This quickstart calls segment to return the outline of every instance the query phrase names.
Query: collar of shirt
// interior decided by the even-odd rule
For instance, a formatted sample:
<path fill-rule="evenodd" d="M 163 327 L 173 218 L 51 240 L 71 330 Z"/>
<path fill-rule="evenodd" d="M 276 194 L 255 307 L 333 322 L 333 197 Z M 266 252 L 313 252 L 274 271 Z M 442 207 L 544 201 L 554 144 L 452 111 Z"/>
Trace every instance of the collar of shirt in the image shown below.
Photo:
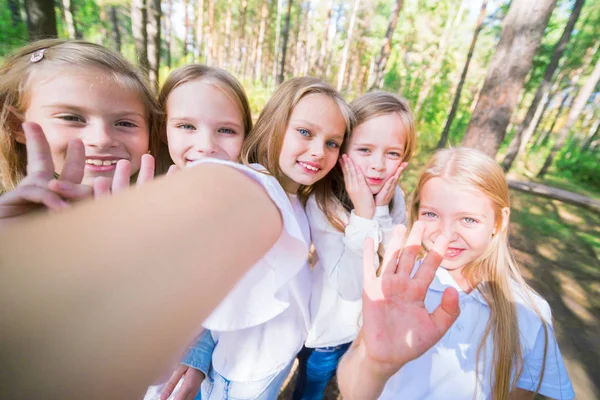
<path fill-rule="evenodd" d="M 453 278 L 450 274 L 448 270 L 441 266 L 437 270 L 434 278 L 432 282 L 429 287 L 429 289 L 439 292 L 443 292 L 446 288 L 450 287 L 454 287 L 458 291 L 459 295 L 459 301 L 463 302 L 468 299 L 472 299 L 478 301 L 483 305 L 488 306 L 487 302 L 481 293 L 477 288 L 473 289 L 470 293 L 466 293 L 458 284 Z M 485 283 L 481 283 L 480 285 L 485 285 Z"/>

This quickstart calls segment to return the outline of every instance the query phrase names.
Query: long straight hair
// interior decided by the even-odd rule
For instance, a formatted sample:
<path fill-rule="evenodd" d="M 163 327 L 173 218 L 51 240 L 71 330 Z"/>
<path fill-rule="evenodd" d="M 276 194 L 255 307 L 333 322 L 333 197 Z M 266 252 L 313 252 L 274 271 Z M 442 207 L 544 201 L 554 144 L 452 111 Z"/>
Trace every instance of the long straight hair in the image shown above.
<path fill-rule="evenodd" d="M 524 280 L 512 255 L 508 239 L 508 226 L 503 226 L 502 210 L 510 206 L 508 186 L 502 169 L 492 158 L 477 150 L 469 148 L 454 148 L 437 151 L 427 164 L 420 176 L 412 197 L 410 210 L 411 217 L 410 226 L 418 219 L 420 203 L 420 193 L 426 183 L 435 176 L 453 180 L 459 188 L 470 187 L 479 191 L 489 198 L 493 204 L 496 232 L 484 254 L 470 265 L 464 267 L 463 274 L 470 284 L 483 295 L 490 309 L 490 317 L 487 323 L 482 340 L 478 347 L 477 360 L 486 358 L 485 345 L 489 335 L 493 340 L 493 351 L 490 371 L 491 393 L 494 400 L 508 399 L 510 391 L 514 389 L 523 369 L 523 359 L 515 300 L 511 286 L 517 285 L 524 295 L 528 303 L 540 319 L 544 330 L 545 342 L 543 361 L 545 367 L 548 339 L 548 324 L 533 299 L 535 292 Z M 543 379 L 544 368 L 543 366 L 536 393 Z"/>

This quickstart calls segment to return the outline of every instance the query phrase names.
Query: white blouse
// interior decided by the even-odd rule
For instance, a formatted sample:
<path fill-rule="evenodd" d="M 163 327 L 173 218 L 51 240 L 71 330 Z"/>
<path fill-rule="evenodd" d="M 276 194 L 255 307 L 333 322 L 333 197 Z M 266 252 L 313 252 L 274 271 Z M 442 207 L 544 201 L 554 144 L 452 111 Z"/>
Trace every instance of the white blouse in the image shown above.
<path fill-rule="evenodd" d="M 279 372 L 291 363 L 303 345 L 310 323 L 309 304 L 311 287 L 309 266 L 307 260 L 310 242 L 310 232 L 306 215 L 302 206 L 295 196 L 286 194 L 281 185 L 258 164 L 253 164 L 252 168 L 239 164 L 210 159 L 200 161 L 224 164 L 240 170 L 262 186 L 280 210 L 283 222 L 283 229 L 278 240 L 265 256 L 254 265 L 202 325 L 211 330 L 216 343 L 212 359 L 214 370 L 227 379 L 236 382 L 261 381 Z"/>
<path fill-rule="evenodd" d="M 395 224 L 406 224 L 406 206 L 402 190 L 398 186 L 393 199 L 393 205 L 391 213 L 388 206 L 377 207 L 373 219 L 360 218 L 352 211 L 349 216 L 341 207 L 337 215 L 347 224 L 345 232 L 341 232 L 333 227 L 317 204 L 314 197 L 309 198 L 306 208 L 317 259 L 312 272 L 313 287 L 310 306 L 313 321 L 305 345 L 311 348 L 335 346 L 353 341 L 359 331 L 359 319 L 362 307 L 362 253 L 365 239 L 370 236 L 375 242 L 375 250 L 380 243 L 386 244 Z M 373 260 L 378 262 L 378 257 L 375 252 Z"/>

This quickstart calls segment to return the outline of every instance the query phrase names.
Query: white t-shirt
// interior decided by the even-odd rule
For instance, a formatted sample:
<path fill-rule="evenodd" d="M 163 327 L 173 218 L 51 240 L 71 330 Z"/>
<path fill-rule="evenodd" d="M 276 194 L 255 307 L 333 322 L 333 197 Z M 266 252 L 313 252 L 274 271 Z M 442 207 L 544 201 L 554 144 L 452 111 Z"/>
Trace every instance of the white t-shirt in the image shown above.
<path fill-rule="evenodd" d="M 310 305 L 312 318 L 312 324 L 305 345 L 311 348 L 335 346 L 353 341 L 358 333 L 360 316 L 362 308 L 362 255 L 365 239 L 370 236 L 375 242 L 375 250 L 380 243 L 386 244 L 395 224 L 406 224 L 406 208 L 404 194 L 399 186 L 395 191 L 392 210 L 387 206 L 377 207 L 373 220 L 356 216 L 353 211 L 349 216 L 341 206 L 338 215 L 347 225 L 344 232 L 340 232 L 331 225 L 326 216 L 319 207 L 314 197 L 309 198 L 306 209 L 310 224 L 311 234 L 316 252 L 316 261 L 312 273 L 313 286 Z M 378 261 L 378 256 L 374 253 L 374 260 Z"/>
<path fill-rule="evenodd" d="M 216 344 L 212 358 L 214 370 L 230 381 L 241 382 L 255 382 L 264 380 L 288 366 L 302 347 L 310 324 L 309 303 L 311 286 L 309 266 L 307 260 L 310 242 L 310 234 L 307 217 L 301 204 L 295 196 L 288 196 L 276 179 L 267 173 L 262 166 L 253 163 L 252 168 L 236 163 L 207 159 L 201 161 L 228 165 L 241 171 L 252 178 L 263 187 L 282 213 L 283 229 L 278 240 L 265 256 L 253 266 L 203 324 L 206 329 L 210 329 Z"/>
<path fill-rule="evenodd" d="M 388 381 L 379 400 L 405 399 L 456 400 L 491 399 L 490 367 L 493 350 L 491 337 L 487 338 L 485 368 L 480 357 L 478 373 L 476 377 L 477 350 L 490 315 L 487 303 L 479 291 L 475 290 L 468 294 L 461 290 L 447 270 L 440 266 L 426 296 L 425 306 L 431 312 L 440 304 L 443 291 L 449 287 L 455 287 L 459 292 L 459 301 L 461 312 L 458 318 L 441 340 L 421 357 L 408 363 Z M 516 386 L 534 392 L 539 381 L 544 349 L 544 331 L 541 321 L 528 302 L 525 295 L 515 283 L 513 288 L 524 360 L 524 368 Z M 538 393 L 552 398 L 561 399 L 572 399 L 574 394 L 551 324 L 551 313 L 548 302 L 533 293 L 532 297 L 548 324 L 548 335 L 547 356 L 542 384 Z M 476 378 L 479 382 L 476 386 Z"/>

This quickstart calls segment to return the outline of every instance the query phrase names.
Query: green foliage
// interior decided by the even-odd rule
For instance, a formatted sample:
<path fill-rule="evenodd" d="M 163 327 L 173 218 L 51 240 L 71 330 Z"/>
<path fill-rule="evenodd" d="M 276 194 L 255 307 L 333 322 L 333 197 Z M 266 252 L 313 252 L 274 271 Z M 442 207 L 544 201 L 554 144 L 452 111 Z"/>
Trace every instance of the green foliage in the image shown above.
<path fill-rule="evenodd" d="M 0 60 L 11 52 L 27 43 L 27 28 L 24 16 L 20 13 L 13 16 L 10 9 L 8 0 L 0 0 Z"/>
<path fill-rule="evenodd" d="M 569 146 L 567 146 L 561 154 L 556 163 L 557 175 L 561 176 L 565 178 L 575 180 L 586 186 L 595 188 L 598 191 L 600 191 L 600 152 L 596 151 L 581 153 L 578 142 L 572 140 Z"/>

